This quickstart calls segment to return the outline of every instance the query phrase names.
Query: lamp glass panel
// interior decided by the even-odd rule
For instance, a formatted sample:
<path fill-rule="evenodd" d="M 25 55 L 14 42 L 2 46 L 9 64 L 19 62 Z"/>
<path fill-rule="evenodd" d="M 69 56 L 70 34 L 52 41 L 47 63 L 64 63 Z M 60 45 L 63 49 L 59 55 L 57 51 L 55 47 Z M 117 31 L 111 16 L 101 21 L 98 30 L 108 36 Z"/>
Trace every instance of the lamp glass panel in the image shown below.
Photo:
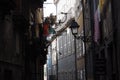
<path fill-rule="evenodd" d="M 72 31 L 73 34 L 77 34 L 78 33 L 78 29 L 77 28 L 73 28 Z"/>

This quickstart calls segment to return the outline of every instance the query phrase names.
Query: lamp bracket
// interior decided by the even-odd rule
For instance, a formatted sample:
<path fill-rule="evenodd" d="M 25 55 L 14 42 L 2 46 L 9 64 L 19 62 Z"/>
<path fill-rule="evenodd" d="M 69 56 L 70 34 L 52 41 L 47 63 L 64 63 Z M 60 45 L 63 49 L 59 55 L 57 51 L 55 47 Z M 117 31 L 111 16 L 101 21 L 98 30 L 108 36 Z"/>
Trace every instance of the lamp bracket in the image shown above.
<path fill-rule="evenodd" d="M 67 14 L 69 13 L 62 12 L 60 13 L 65 15 L 65 17 L 64 21 L 59 20 L 59 24 L 60 24 L 64 23 L 67 19 Z"/>

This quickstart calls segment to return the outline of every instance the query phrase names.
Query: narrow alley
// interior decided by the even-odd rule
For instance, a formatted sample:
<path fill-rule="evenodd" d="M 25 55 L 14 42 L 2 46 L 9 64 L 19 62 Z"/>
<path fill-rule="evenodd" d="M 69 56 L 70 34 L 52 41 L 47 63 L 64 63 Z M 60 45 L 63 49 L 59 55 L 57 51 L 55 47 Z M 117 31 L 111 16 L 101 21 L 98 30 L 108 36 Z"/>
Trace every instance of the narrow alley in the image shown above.
<path fill-rule="evenodd" d="M 120 40 L 120 7 L 120 0 L 0 0 L 0 80 L 120 80 Z"/>

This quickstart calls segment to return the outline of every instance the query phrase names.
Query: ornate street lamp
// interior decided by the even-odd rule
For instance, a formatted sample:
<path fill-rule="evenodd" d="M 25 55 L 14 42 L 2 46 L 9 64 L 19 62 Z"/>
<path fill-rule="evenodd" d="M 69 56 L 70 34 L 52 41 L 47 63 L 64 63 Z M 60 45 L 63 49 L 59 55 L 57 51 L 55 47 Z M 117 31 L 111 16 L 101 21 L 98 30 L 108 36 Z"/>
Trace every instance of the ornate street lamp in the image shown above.
<path fill-rule="evenodd" d="M 73 19 L 70 26 L 72 33 L 74 36 L 75 38 L 78 33 L 78 30 L 79 26 L 77 22 L 76 23 L 75 19 Z"/>
<path fill-rule="evenodd" d="M 73 19 L 70 26 L 72 33 L 74 36 L 74 46 L 75 50 L 74 54 L 75 58 L 75 80 L 78 80 L 77 69 L 77 59 L 76 46 L 76 37 L 78 33 L 78 30 L 79 26 L 75 20 Z"/>

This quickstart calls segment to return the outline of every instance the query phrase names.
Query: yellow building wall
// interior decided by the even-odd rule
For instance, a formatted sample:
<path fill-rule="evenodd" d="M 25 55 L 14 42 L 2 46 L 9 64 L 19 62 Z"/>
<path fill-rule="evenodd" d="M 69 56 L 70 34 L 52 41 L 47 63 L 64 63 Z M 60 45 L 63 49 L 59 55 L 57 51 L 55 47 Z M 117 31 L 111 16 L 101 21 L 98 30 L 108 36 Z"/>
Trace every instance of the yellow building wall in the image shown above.
<path fill-rule="evenodd" d="M 78 18 L 77 22 L 79 25 L 80 26 L 78 30 L 80 31 L 78 32 L 82 32 L 83 28 L 83 12 L 81 12 L 80 16 Z"/>

